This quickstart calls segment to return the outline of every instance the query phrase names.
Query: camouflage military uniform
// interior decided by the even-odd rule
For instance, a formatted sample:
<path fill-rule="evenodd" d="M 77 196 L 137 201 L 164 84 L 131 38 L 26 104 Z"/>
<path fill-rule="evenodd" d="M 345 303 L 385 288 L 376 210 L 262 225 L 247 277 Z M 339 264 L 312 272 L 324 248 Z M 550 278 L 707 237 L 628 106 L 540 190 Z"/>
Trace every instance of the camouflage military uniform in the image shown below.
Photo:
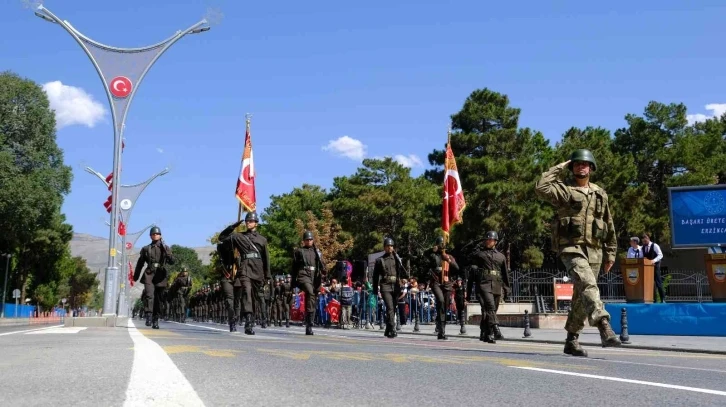
<path fill-rule="evenodd" d="M 603 189 L 592 183 L 587 187 L 579 187 L 572 182 L 565 182 L 561 179 L 567 174 L 567 166 L 563 163 L 549 169 L 537 183 L 536 191 L 538 196 L 554 204 L 557 209 L 558 221 L 553 228 L 553 247 L 558 253 L 574 282 L 572 305 L 565 328 L 569 333 L 578 334 L 583 330 L 585 318 L 593 326 L 597 326 L 603 318 L 611 318 L 601 302 L 597 283 L 597 278 L 603 259 L 603 243 L 606 247 L 607 261 L 614 263 L 617 245 L 612 214 L 609 207 L 607 194 Z"/>

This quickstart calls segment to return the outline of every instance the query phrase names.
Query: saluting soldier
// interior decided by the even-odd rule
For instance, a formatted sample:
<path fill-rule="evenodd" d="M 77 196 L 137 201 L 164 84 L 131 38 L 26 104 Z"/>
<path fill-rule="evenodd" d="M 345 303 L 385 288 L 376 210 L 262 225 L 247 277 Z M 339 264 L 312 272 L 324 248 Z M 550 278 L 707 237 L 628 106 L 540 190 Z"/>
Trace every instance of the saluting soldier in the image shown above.
<path fill-rule="evenodd" d="M 242 232 L 234 232 L 234 227 L 228 227 L 217 237 L 221 241 L 229 239 L 233 251 L 235 249 L 240 253 L 239 266 L 235 278 L 240 281 L 241 316 L 245 321 L 245 334 L 254 335 L 253 324 L 254 303 L 261 303 L 259 296 L 263 284 L 271 279 L 268 243 L 266 238 L 257 232 L 259 218 L 256 212 L 248 212 L 245 217 L 246 230 Z M 228 310 L 232 309 L 234 315 L 234 307 L 230 302 L 234 296 L 225 288 L 225 293 Z M 234 323 L 230 320 L 230 330 L 233 331 Z"/>
<path fill-rule="evenodd" d="M 293 289 L 296 288 L 305 293 L 305 315 L 306 335 L 313 335 L 313 329 L 312 329 L 317 300 L 317 294 L 322 283 L 322 277 L 327 274 L 327 270 L 323 261 L 322 254 L 314 245 L 313 233 L 310 231 L 303 232 L 303 247 L 299 247 L 295 249 L 293 254 L 292 275 L 291 281 Z"/>
<path fill-rule="evenodd" d="M 486 239 L 484 247 L 479 246 L 471 253 L 470 264 L 470 274 L 466 294 L 466 298 L 470 296 L 473 287 L 476 287 L 478 297 L 481 307 L 480 340 L 491 343 L 496 343 L 495 339 L 503 339 L 496 315 L 502 294 L 507 297 L 510 291 L 509 275 L 505 256 L 495 248 L 499 236 L 494 230 L 486 233 Z"/>
<path fill-rule="evenodd" d="M 134 274 L 134 281 L 139 281 L 143 279 L 144 288 L 147 300 L 145 304 L 146 326 L 152 325 L 152 329 L 159 329 L 158 319 L 160 315 L 165 292 L 168 282 L 168 272 L 166 268 L 166 264 L 174 265 L 174 260 L 171 250 L 168 246 L 163 243 L 160 227 L 153 226 L 150 230 L 150 237 L 152 242 L 141 249 Z M 147 266 L 142 275 L 142 270 L 145 264 Z"/>
<path fill-rule="evenodd" d="M 605 259 L 604 272 L 608 274 L 615 261 L 617 245 L 613 215 L 609 206 L 607 193 L 599 186 L 590 182 L 591 172 L 596 171 L 596 162 L 591 151 L 584 149 L 573 151 L 569 160 L 549 169 L 536 184 L 536 193 L 538 197 L 551 203 L 557 210 L 556 228 L 553 229 L 552 248 L 558 255 L 574 282 L 572 304 L 565 327 L 567 334 L 564 354 L 587 357 L 587 353 L 578 342 L 579 335 L 583 328 L 585 320 L 599 329 L 602 347 L 620 346 L 621 342 L 612 329 L 610 322 L 611 316 L 605 309 L 601 300 L 597 280 L 600 269 Z M 575 179 L 565 179 L 570 172 Z M 605 250 L 605 258 L 603 258 L 603 246 Z"/>
<path fill-rule="evenodd" d="M 380 292 L 386 307 L 386 328 L 383 336 L 394 339 L 397 335 L 395 328 L 395 309 L 396 303 L 394 299 L 400 295 L 401 289 L 400 281 L 404 278 L 409 278 L 408 272 L 404 268 L 400 259 L 394 250 L 394 241 L 390 238 L 385 238 L 383 243 L 385 253 L 375 260 L 373 279 L 373 293 L 376 297 Z"/>
<path fill-rule="evenodd" d="M 443 340 L 449 339 L 445 336 L 446 314 L 450 307 L 453 284 L 450 275 L 445 275 L 443 268 L 448 262 L 449 272 L 454 272 L 454 275 L 458 274 L 459 268 L 453 257 L 443 252 L 444 238 L 440 236 L 435 239 L 434 246 L 424 252 L 424 257 L 429 273 L 429 285 L 436 299 L 437 311 L 436 329 L 438 334 L 438 339 Z"/>

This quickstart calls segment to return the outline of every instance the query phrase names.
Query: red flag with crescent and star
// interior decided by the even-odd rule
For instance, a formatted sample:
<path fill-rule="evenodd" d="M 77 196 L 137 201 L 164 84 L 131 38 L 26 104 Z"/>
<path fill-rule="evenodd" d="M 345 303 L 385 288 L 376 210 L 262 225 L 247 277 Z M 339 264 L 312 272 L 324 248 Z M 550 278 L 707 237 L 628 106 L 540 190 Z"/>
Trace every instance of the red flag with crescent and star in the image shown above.
<path fill-rule="evenodd" d="M 254 212 L 256 208 L 255 181 L 255 176 L 250 129 L 250 122 L 247 120 L 246 128 L 245 143 L 240 173 L 237 181 L 236 190 L 236 196 L 247 212 Z"/>
<path fill-rule="evenodd" d="M 462 222 L 463 212 L 466 206 L 465 200 L 457 167 L 454 155 L 449 141 L 447 144 L 446 155 L 444 167 L 445 167 L 443 190 L 442 213 L 442 221 L 441 226 L 444 233 L 448 238 L 451 227 L 456 224 Z"/>

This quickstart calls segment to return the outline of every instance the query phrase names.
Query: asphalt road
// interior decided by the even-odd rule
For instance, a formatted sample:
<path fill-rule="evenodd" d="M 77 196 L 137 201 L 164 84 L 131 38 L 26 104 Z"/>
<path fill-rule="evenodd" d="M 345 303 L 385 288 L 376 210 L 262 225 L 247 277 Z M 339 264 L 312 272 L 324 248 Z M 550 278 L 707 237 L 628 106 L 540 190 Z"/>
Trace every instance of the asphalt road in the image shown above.
<path fill-rule="evenodd" d="M 0 405 L 16 401 L 23 405 L 171 405 L 208 406 L 261 405 L 331 406 L 352 405 L 480 405 L 495 403 L 518 406 L 611 405 L 726 405 L 726 356 L 587 347 L 590 358 L 576 358 L 562 354 L 562 346 L 501 341 L 495 345 L 451 336 L 449 341 L 438 341 L 435 337 L 399 335 L 396 339 L 384 338 L 382 332 L 316 328 L 314 337 L 305 336 L 302 327 L 256 329 L 257 335 L 230 334 L 224 325 L 197 323 L 162 323 L 160 330 L 151 330 L 137 320 L 131 328 L 46 328 L 44 333 L 22 332 L 0 336 Z"/>

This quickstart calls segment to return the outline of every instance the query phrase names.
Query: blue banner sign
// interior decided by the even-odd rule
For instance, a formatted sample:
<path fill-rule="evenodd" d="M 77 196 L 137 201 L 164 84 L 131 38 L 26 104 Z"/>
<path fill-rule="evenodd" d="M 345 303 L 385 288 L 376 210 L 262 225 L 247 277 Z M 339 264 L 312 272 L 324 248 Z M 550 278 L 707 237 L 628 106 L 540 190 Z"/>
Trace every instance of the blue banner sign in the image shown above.
<path fill-rule="evenodd" d="M 706 186 L 674 187 L 668 188 L 671 234 L 672 248 L 693 248 L 697 247 L 706 248 L 726 244 L 726 185 L 708 185 Z"/>

